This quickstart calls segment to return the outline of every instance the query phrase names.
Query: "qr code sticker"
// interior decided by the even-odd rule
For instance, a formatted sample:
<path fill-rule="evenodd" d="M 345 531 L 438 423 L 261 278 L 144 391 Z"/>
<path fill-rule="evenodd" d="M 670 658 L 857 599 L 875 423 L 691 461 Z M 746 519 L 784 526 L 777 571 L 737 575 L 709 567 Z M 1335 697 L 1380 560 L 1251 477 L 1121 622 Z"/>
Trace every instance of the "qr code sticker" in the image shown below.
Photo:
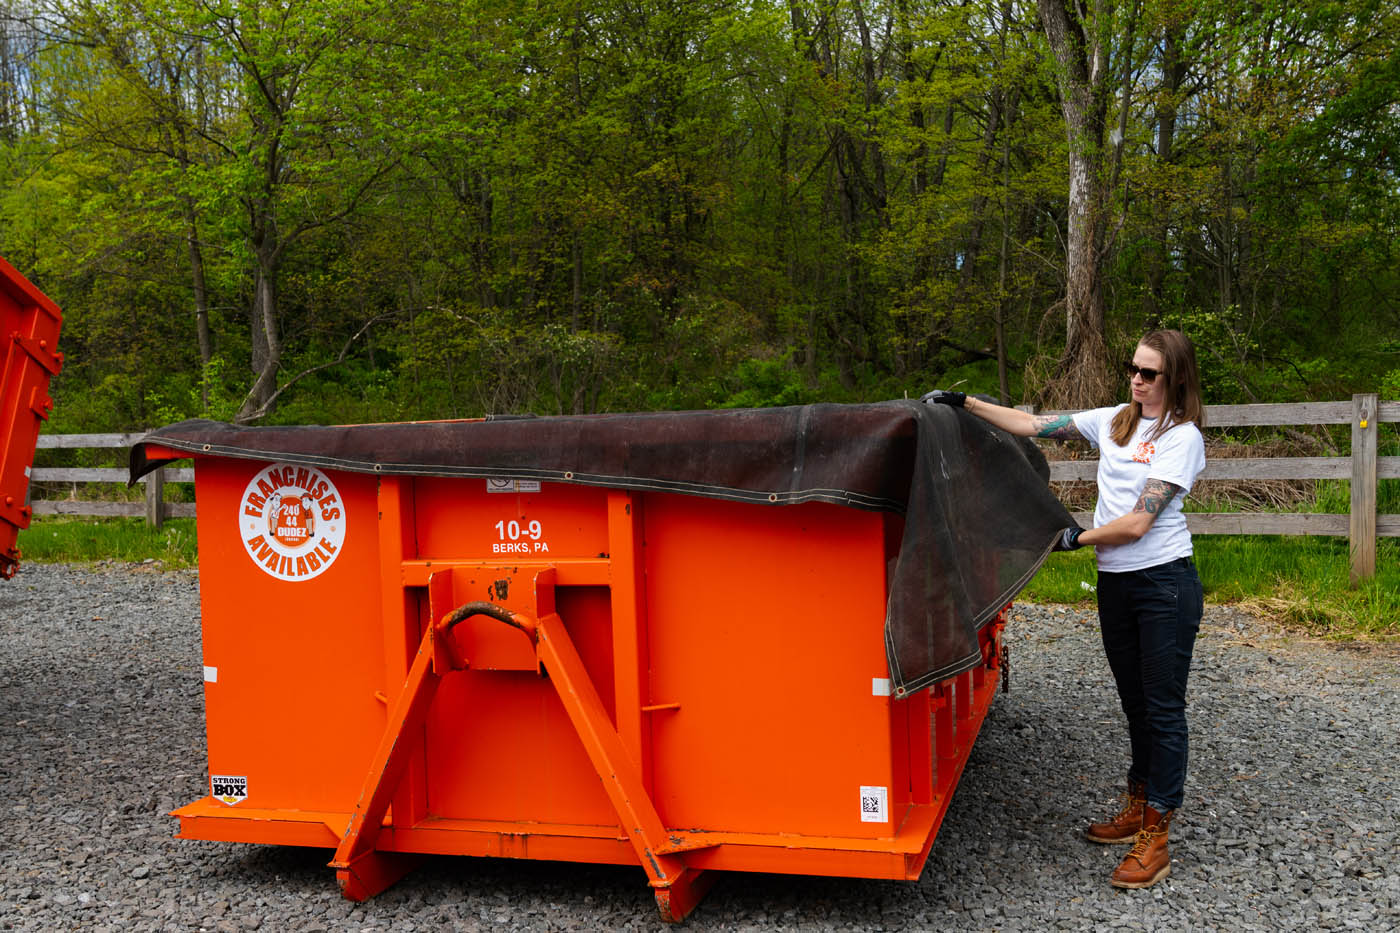
<path fill-rule="evenodd" d="M 872 822 L 883 823 L 888 822 L 888 788 L 883 786 L 860 786 L 860 816 L 862 822 Z"/>

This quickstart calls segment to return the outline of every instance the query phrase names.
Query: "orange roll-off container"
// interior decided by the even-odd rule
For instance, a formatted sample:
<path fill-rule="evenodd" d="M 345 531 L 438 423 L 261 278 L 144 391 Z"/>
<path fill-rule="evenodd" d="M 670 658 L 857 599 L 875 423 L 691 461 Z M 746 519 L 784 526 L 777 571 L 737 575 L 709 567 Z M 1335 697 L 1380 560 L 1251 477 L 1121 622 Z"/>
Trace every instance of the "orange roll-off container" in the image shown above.
<path fill-rule="evenodd" d="M 191 455 L 195 463 L 210 794 L 175 811 L 182 838 L 326 847 L 344 896 L 358 900 L 378 894 L 429 853 L 635 864 L 644 869 L 664 918 L 678 921 L 695 906 L 716 870 L 918 879 L 993 694 L 1004 662 L 999 615 L 979 627 L 971 666 L 918 692 L 891 685 L 883 633 L 889 582 L 906 523 L 901 514 L 814 501 L 778 507 L 660 490 L 590 485 L 571 473 L 556 479 L 386 474 L 382 469 L 226 455 L 218 443 L 169 448 L 153 436 L 141 452 L 151 463 Z"/>
<path fill-rule="evenodd" d="M 63 356 L 56 351 L 62 322 L 59 307 L 2 258 L 0 262 L 0 337 L 3 341 L 3 360 L 0 364 L 0 578 L 12 578 L 18 566 L 17 532 L 29 527 L 32 513 L 26 501 L 39 428 L 54 408 L 48 390 L 50 379 L 62 369 Z"/>

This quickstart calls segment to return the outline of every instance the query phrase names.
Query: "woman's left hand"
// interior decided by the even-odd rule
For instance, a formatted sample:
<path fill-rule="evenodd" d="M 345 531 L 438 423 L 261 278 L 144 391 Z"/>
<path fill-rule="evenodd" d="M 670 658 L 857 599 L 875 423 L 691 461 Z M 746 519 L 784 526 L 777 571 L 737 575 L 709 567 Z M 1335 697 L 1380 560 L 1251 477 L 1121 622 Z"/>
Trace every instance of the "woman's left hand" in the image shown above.
<path fill-rule="evenodd" d="M 1085 546 L 1078 540 L 1085 529 L 1074 526 L 1063 529 L 1054 546 L 1053 551 L 1066 551 L 1075 550 Z"/>

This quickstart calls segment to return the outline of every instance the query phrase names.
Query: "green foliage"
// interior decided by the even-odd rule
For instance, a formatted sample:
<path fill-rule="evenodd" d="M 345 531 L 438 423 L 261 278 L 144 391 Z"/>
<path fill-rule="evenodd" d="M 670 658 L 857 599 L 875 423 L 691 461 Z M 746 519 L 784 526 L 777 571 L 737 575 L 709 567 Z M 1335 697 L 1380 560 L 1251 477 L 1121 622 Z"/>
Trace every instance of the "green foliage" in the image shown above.
<path fill-rule="evenodd" d="M 1324 514 L 1350 514 L 1351 485 L 1349 481 L 1339 480 L 1322 480 L 1317 483 L 1316 495 L 1309 507 L 1309 511 Z M 1390 479 L 1382 479 L 1377 481 L 1377 500 L 1376 509 L 1378 514 L 1400 514 L 1400 480 Z M 1392 445 L 1391 451 L 1382 450 L 1381 455 L 1400 456 L 1400 445 Z"/>
<path fill-rule="evenodd" d="M 771 359 L 751 359 L 743 361 L 736 367 L 730 384 L 735 388 L 718 406 L 725 408 L 756 408 L 804 404 L 818 400 L 806 385 L 801 373 L 791 365 L 790 356 Z"/>
<path fill-rule="evenodd" d="M 0 63 L 27 82 L 0 90 L 0 251 L 64 307 L 66 368 L 55 384 L 55 430 L 122 430 L 187 417 L 239 418 L 270 402 L 263 421 L 341 421 L 879 399 L 955 384 L 996 395 L 997 320 L 1001 320 L 1013 402 L 1035 393 L 1063 348 L 1069 149 L 1054 63 L 1034 5 L 695 3 L 369 3 L 359 0 L 236 5 L 144 0 L 93 5 L 37 0 L 8 19 Z M 1158 323 L 1181 327 L 1196 338 L 1209 402 L 1400 396 L 1400 277 L 1392 246 L 1399 215 L 1400 66 L 1394 5 L 1174 4 L 1151 1 L 1088 20 L 1115 80 L 1105 91 L 1105 154 L 1104 339 L 1117 348 Z"/>
<path fill-rule="evenodd" d="M 1383 375 L 1380 382 L 1379 393 L 1380 398 L 1387 400 L 1395 400 L 1400 399 L 1400 368 L 1396 368 Z"/>
<path fill-rule="evenodd" d="M 149 423 L 152 427 L 192 418 L 204 418 L 222 421 L 233 421 L 243 398 L 231 378 L 226 361 L 221 357 L 215 355 L 196 377 L 180 372 L 170 374 L 161 385 L 147 390 L 143 407 L 149 414 Z"/>

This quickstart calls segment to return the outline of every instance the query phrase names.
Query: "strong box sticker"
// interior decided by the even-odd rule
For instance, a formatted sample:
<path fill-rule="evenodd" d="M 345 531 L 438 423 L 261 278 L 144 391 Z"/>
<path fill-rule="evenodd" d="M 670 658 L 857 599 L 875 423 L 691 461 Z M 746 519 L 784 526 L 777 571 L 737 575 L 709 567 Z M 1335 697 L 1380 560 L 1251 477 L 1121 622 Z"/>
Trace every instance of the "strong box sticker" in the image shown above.
<path fill-rule="evenodd" d="M 211 796 L 230 806 L 234 806 L 246 799 L 248 792 L 246 776 L 210 775 Z"/>
<path fill-rule="evenodd" d="M 327 476 L 315 468 L 275 463 L 256 474 L 245 489 L 239 504 L 239 527 L 246 553 L 263 571 L 278 579 L 295 582 L 313 578 L 324 572 L 336 560 L 344 543 L 346 523 L 337 489 Z"/>

